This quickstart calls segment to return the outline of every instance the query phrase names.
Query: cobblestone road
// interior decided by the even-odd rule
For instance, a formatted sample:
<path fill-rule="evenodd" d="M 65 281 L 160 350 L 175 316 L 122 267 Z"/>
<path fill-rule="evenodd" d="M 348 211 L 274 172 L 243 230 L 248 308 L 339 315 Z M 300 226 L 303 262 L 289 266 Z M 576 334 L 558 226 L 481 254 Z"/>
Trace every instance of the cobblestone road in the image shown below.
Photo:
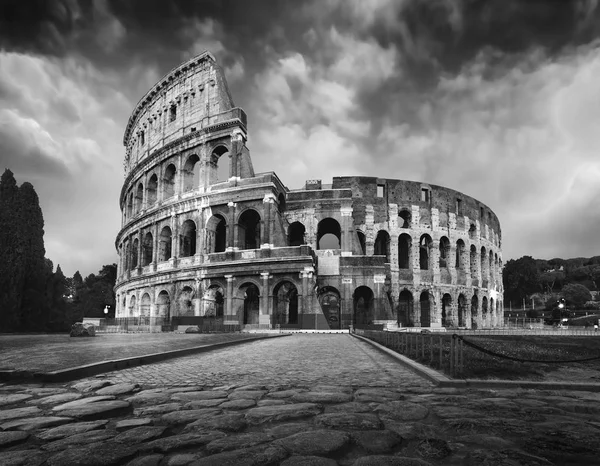
<path fill-rule="evenodd" d="M 600 394 L 589 392 L 437 388 L 364 342 L 347 335 L 296 335 L 261 341 L 106 374 L 65 384 L 0 384 L 0 465 L 5 466 L 63 466 L 80 465 L 175 466 L 187 465 L 204 466 L 234 465 L 259 466 L 385 466 L 493 466 L 600 465 Z"/>
<path fill-rule="evenodd" d="M 269 384 L 308 386 L 320 383 L 342 386 L 430 387 L 432 384 L 367 344 L 346 334 L 296 334 L 286 337 L 264 340 L 202 354 L 179 358 L 159 363 L 109 373 L 105 376 L 115 381 L 164 386 L 199 385 L 209 387 L 224 385 Z"/>

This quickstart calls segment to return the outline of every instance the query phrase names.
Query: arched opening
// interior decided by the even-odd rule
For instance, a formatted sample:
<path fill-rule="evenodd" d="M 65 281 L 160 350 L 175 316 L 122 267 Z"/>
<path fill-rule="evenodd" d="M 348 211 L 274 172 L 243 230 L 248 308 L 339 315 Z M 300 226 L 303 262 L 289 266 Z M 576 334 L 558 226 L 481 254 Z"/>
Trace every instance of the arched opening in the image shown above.
<path fill-rule="evenodd" d="M 193 301 L 193 297 L 194 293 L 191 287 L 187 286 L 184 286 L 181 291 L 179 295 L 178 302 L 178 316 L 194 316 Z"/>
<path fill-rule="evenodd" d="M 358 230 L 356 231 L 357 235 L 360 249 L 360 254 L 362 255 L 366 255 L 366 238 L 365 234 L 362 231 Z"/>
<path fill-rule="evenodd" d="M 414 304 L 413 296 L 411 292 L 405 289 L 399 295 L 398 319 L 398 323 L 406 325 L 411 324 L 413 320 Z"/>
<path fill-rule="evenodd" d="M 176 170 L 175 165 L 169 164 L 165 170 L 162 185 L 163 199 L 167 199 L 175 195 L 175 186 Z"/>
<path fill-rule="evenodd" d="M 410 256 L 412 239 L 409 234 L 404 233 L 399 236 L 398 241 L 398 250 L 399 268 L 404 269 L 408 269 L 412 268 L 410 264 Z"/>
<path fill-rule="evenodd" d="M 143 208 L 143 193 L 144 189 L 142 183 L 139 183 L 137 187 L 135 199 L 135 212 L 136 214 L 140 212 Z"/>
<path fill-rule="evenodd" d="M 281 213 L 285 212 L 286 208 L 286 202 L 285 195 L 282 193 L 281 192 L 278 196 L 277 200 L 279 201 L 277 203 L 278 211 Z"/>
<path fill-rule="evenodd" d="M 128 313 L 129 317 L 136 317 L 137 315 L 137 303 L 136 296 L 134 295 L 130 297 L 129 311 Z"/>
<path fill-rule="evenodd" d="M 474 295 L 471 300 L 471 328 L 473 329 L 477 329 L 478 327 L 477 321 L 478 321 L 479 304 L 477 295 Z"/>
<path fill-rule="evenodd" d="M 443 327 L 452 326 L 451 312 L 452 298 L 450 294 L 447 293 L 442 296 L 442 311 L 441 320 L 442 320 L 441 324 Z"/>
<path fill-rule="evenodd" d="M 153 174 L 148 181 L 146 192 L 147 201 L 148 207 L 156 203 L 157 199 L 158 182 L 158 178 L 156 174 Z"/>
<path fill-rule="evenodd" d="M 455 268 L 460 270 L 464 270 L 465 266 L 464 262 L 465 252 L 465 244 L 463 240 L 459 239 L 456 243 L 455 267 Z"/>
<path fill-rule="evenodd" d="M 338 290 L 334 287 L 326 286 L 319 290 L 318 298 L 323 314 L 329 325 L 330 329 L 339 329 L 341 324 L 340 319 L 341 319 L 340 308 L 340 295 Z"/>
<path fill-rule="evenodd" d="M 407 210 L 401 210 L 399 214 L 398 226 L 399 224 L 400 228 L 410 228 L 411 222 L 411 212 Z"/>
<path fill-rule="evenodd" d="M 256 210 L 248 209 L 241 214 L 238 221 L 238 229 L 239 227 L 238 239 L 241 249 L 258 249 L 260 246 L 261 235 L 260 226 L 261 221 L 260 216 Z"/>
<path fill-rule="evenodd" d="M 170 227 L 166 226 L 162 228 L 159 239 L 159 261 L 165 261 L 170 259 L 172 255 L 172 233 Z"/>
<path fill-rule="evenodd" d="M 420 319 L 421 327 L 431 327 L 431 305 L 429 293 L 425 291 L 420 294 Z"/>
<path fill-rule="evenodd" d="M 284 281 L 276 286 L 274 290 L 274 301 L 273 324 L 277 325 L 298 324 L 298 292 L 296 286 L 292 283 L 288 281 Z"/>
<path fill-rule="evenodd" d="M 224 314 L 224 293 L 222 288 L 218 285 L 211 285 L 204 293 L 202 300 L 202 308 L 201 315 L 211 318 L 223 318 Z"/>
<path fill-rule="evenodd" d="M 487 275 L 487 271 L 486 262 L 487 260 L 486 251 L 485 247 L 481 247 L 480 254 L 480 268 L 481 272 L 482 280 L 486 280 L 488 278 Z"/>
<path fill-rule="evenodd" d="M 246 283 L 239 288 L 243 293 L 244 300 L 243 317 L 243 324 L 259 324 L 259 306 L 260 294 L 256 285 L 250 283 Z"/>
<path fill-rule="evenodd" d="M 288 229 L 288 242 L 289 246 L 299 246 L 305 244 L 305 227 L 302 223 L 298 222 L 293 222 Z"/>
<path fill-rule="evenodd" d="M 139 241 L 137 238 L 133 241 L 132 254 L 132 260 L 131 258 L 132 269 L 138 267 L 139 265 L 138 251 L 139 247 Z"/>
<path fill-rule="evenodd" d="M 475 246 L 476 245 L 471 245 L 470 252 L 470 271 L 472 279 L 475 279 L 477 276 L 477 250 Z"/>
<path fill-rule="evenodd" d="M 426 234 L 421 236 L 419 244 L 419 261 L 421 270 L 429 270 L 430 266 L 430 257 L 432 245 L 432 240 L 430 236 Z"/>
<path fill-rule="evenodd" d="M 386 230 L 380 230 L 377 235 L 375 240 L 374 249 L 374 255 L 378 255 L 385 256 L 385 262 L 388 263 L 390 262 L 390 237 Z"/>
<path fill-rule="evenodd" d="M 191 191 L 198 188 L 200 184 L 200 167 L 199 158 L 197 154 L 193 154 L 189 156 L 184 165 L 183 172 L 183 188 L 184 192 Z"/>
<path fill-rule="evenodd" d="M 493 251 L 489 250 L 489 264 L 488 268 L 489 278 L 490 283 L 489 284 L 489 288 L 492 288 L 494 284 L 494 262 Z"/>
<path fill-rule="evenodd" d="M 482 299 L 481 311 L 482 317 L 482 324 L 484 327 L 489 325 L 488 304 L 487 296 L 486 298 L 485 295 Z"/>
<path fill-rule="evenodd" d="M 495 325 L 495 319 L 497 316 L 495 312 L 494 299 L 490 297 L 489 304 L 489 317 L 490 315 L 489 323 L 490 327 Z"/>
<path fill-rule="evenodd" d="M 158 317 L 162 317 L 165 321 L 169 321 L 171 316 L 170 307 L 170 297 L 167 291 L 163 290 L 159 294 L 157 300 L 157 309 Z"/>
<path fill-rule="evenodd" d="M 146 293 L 142 296 L 140 304 L 140 316 L 143 317 L 149 318 L 151 313 L 151 301 L 150 297 L 148 293 Z"/>
<path fill-rule="evenodd" d="M 317 230 L 317 249 L 321 250 L 328 249 L 341 249 L 341 228 L 338 222 L 332 218 L 326 218 L 319 222 Z"/>
<path fill-rule="evenodd" d="M 218 183 L 227 181 L 230 176 L 230 158 L 229 149 L 226 147 L 221 145 L 216 147 L 213 151 L 211 157 L 212 170 L 210 184 Z"/>
<path fill-rule="evenodd" d="M 468 230 L 469 238 L 475 240 L 476 238 L 476 228 L 475 224 L 470 224 L 469 231 Z"/>
<path fill-rule="evenodd" d="M 180 255 L 183 257 L 187 257 L 192 256 L 196 254 L 196 226 L 193 221 L 188 219 L 183 223 L 182 227 Z"/>
<path fill-rule="evenodd" d="M 127 197 L 127 218 L 130 219 L 133 215 L 133 193 L 129 193 L 129 194 Z"/>
<path fill-rule="evenodd" d="M 225 252 L 227 245 L 227 228 L 225 218 L 219 214 L 216 214 L 211 217 L 207 223 L 206 230 L 207 234 L 206 243 L 206 251 L 209 253 Z"/>
<path fill-rule="evenodd" d="M 461 293 L 458 297 L 458 326 L 461 327 L 465 327 L 466 325 L 467 301 L 465 296 Z"/>
<path fill-rule="evenodd" d="M 143 256 L 142 265 L 145 266 L 149 265 L 153 259 L 153 239 L 152 235 L 149 231 L 144 237 L 143 246 Z"/>
<path fill-rule="evenodd" d="M 440 269 L 447 268 L 449 264 L 450 247 L 450 243 L 447 237 L 444 236 L 440 238 L 439 247 L 439 265 Z"/>
<path fill-rule="evenodd" d="M 361 286 L 355 289 L 353 298 L 354 304 L 354 320 L 356 327 L 373 324 L 374 316 L 374 295 L 372 290 L 366 286 Z"/>
<path fill-rule="evenodd" d="M 131 247 L 129 242 L 128 242 L 125 247 L 124 268 L 126 271 L 132 269 L 131 262 L 132 259 L 131 254 Z"/>

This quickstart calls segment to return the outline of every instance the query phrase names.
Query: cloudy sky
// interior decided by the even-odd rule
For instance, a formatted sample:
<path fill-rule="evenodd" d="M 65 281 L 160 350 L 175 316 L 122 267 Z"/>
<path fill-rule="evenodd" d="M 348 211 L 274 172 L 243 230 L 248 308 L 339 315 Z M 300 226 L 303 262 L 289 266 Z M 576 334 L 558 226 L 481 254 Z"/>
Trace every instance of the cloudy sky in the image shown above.
<path fill-rule="evenodd" d="M 290 189 L 299 188 L 305 179 L 320 178 L 328 184 L 333 176 L 364 175 L 423 181 L 456 189 L 487 203 L 499 217 L 502 227 L 504 261 L 526 255 L 544 259 L 600 255 L 600 8 L 597 1 L 505 0 L 263 0 L 151 1 L 3 0 L 0 4 L 0 170 L 11 168 L 19 184 L 29 180 L 39 194 L 45 220 L 46 255 L 68 275 L 95 273 L 105 264 L 117 261 L 113 242 L 120 227 L 119 193 L 123 179 L 123 134 L 128 117 L 139 99 L 163 74 L 194 55 L 209 49 L 224 68 L 236 104 L 245 109 L 249 120 L 249 145 L 256 172 L 274 170 Z"/>

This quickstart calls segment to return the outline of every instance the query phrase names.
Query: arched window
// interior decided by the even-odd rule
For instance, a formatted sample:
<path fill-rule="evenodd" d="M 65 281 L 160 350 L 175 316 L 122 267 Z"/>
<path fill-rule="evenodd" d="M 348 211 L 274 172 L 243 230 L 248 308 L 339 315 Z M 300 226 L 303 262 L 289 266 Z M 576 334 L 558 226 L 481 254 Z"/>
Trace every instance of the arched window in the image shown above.
<path fill-rule="evenodd" d="M 253 283 L 245 283 L 240 288 L 240 290 L 243 294 L 244 303 L 243 314 L 243 324 L 259 324 L 260 295 L 259 289 Z"/>
<path fill-rule="evenodd" d="M 449 263 L 450 247 L 450 243 L 447 237 L 443 236 L 440 240 L 439 245 L 439 265 L 440 269 L 448 267 Z"/>
<path fill-rule="evenodd" d="M 477 250 L 475 246 L 476 245 L 471 245 L 470 252 L 470 271 L 472 278 L 476 278 L 477 274 Z"/>
<path fill-rule="evenodd" d="M 149 231 L 144 237 L 143 246 L 143 254 L 142 265 L 145 266 L 149 265 L 153 259 L 153 239 L 152 235 Z"/>
<path fill-rule="evenodd" d="M 412 238 L 408 234 L 404 233 L 399 236 L 398 241 L 398 248 L 399 268 L 404 269 L 412 269 L 411 265 L 410 258 Z"/>
<path fill-rule="evenodd" d="M 159 256 L 158 261 L 165 261 L 170 259 L 172 255 L 172 233 L 170 227 L 166 226 L 161 230 L 159 241 Z"/>
<path fill-rule="evenodd" d="M 480 266 L 481 274 L 483 279 L 486 279 L 487 268 L 486 266 L 487 258 L 485 246 L 481 248 L 480 257 Z"/>
<path fill-rule="evenodd" d="M 478 315 L 479 311 L 478 307 L 479 307 L 477 295 L 474 295 L 471 300 L 471 328 L 473 329 L 477 329 L 478 327 Z"/>
<path fill-rule="evenodd" d="M 421 236 L 419 244 L 419 252 L 420 270 L 430 270 L 430 259 L 432 244 L 432 240 L 430 236 L 425 234 Z"/>
<path fill-rule="evenodd" d="M 181 242 L 180 255 L 183 257 L 187 257 L 192 256 L 196 254 L 196 227 L 195 223 L 191 220 L 186 220 L 183 224 L 182 229 Z"/>
<path fill-rule="evenodd" d="M 137 238 L 133 241 L 132 256 L 132 261 L 131 259 L 132 268 L 137 268 L 139 264 L 138 261 L 138 254 L 139 242 Z"/>
<path fill-rule="evenodd" d="M 489 320 L 488 311 L 488 302 L 487 297 L 484 296 L 482 299 L 481 314 L 482 312 L 482 322 L 483 326 L 485 326 L 489 325 L 489 323 L 488 318 Z"/>
<path fill-rule="evenodd" d="M 420 321 L 421 327 L 431 327 L 431 303 L 429 294 L 426 290 L 420 294 Z"/>
<path fill-rule="evenodd" d="M 332 218 L 326 218 L 319 222 L 317 230 L 317 249 L 321 250 L 326 249 L 341 249 L 341 228 L 338 222 Z"/>
<path fill-rule="evenodd" d="M 223 182 L 228 180 L 230 176 L 230 164 L 229 149 L 226 147 L 221 145 L 216 147 L 213 151 L 211 157 L 211 163 L 210 184 Z"/>
<path fill-rule="evenodd" d="M 153 174 L 148 181 L 146 192 L 147 201 L 148 207 L 152 205 L 157 201 L 158 179 L 157 175 Z"/>
<path fill-rule="evenodd" d="M 140 316 L 143 317 L 150 317 L 151 309 L 151 302 L 150 297 L 148 293 L 146 293 L 142 296 L 140 304 Z"/>
<path fill-rule="evenodd" d="M 360 249 L 360 255 L 366 255 L 366 238 L 365 234 L 362 231 L 358 230 L 356 231 L 357 235 Z"/>
<path fill-rule="evenodd" d="M 165 170 L 162 186 L 163 196 L 165 200 L 175 195 L 175 186 L 176 170 L 175 165 L 169 164 Z"/>
<path fill-rule="evenodd" d="M 398 225 L 402 228 L 410 228 L 411 224 L 411 212 L 407 210 L 403 209 L 399 213 Z"/>
<path fill-rule="evenodd" d="M 442 310 L 441 321 L 442 319 L 441 325 L 444 327 L 452 325 L 452 322 L 450 316 L 451 312 L 452 298 L 450 294 L 447 293 L 442 296 Z"/>
<path fill-rule="evenodd" d="M 399 298 L 398 317 L 398 321 L 400 324 L 407 325 L 413 321 L 414 303 L 413 296 L 411 292 L 405 289 L 400 293 Z"/>
<path fill-rule="evenodd" d="M 455 265 L 456 269 L 461 269 L 462 271 L 465 267 L 465 244 L 463 240 L 459 239 L 456 243 L 456 250 Z"/>
<path fill-rule="evenodd" d="M 194 293 L 191 287 L 186 286 L 182 288 L 181 292 L 177 301 L 178 307 L 178 316 L 194 316 L 193 301 L 193 297 Z"/>
<path fill-rule="evenodd" d="M 465 327 L 466 325 L 467 302 L 466 297 L 461 293 L 458 297 L 458 326 L 461 327 Z"/>
<path fill-rule="evenodd" d="M 305 244 L 305 227 L 302 223 L 298 222 L 293 222 L 288 229 L 288 242 L 289 246 L 299 246 Z"/>
<path fill-rule="evenodd" d="M 131 252 L 131 247 L 129 242 L 127 242 L 125 250 L 124 267 L 125 271 L 129 270 L 132 268 L 132 264 L 131 259 L 132 261 Z"/>
<path fill-rule="evenodd" d="M 134 295 L 132 295 L 130 299 L 129 312 L 129 317 L 133 317 L 137 316 L 137 303 L 136 296 Z"/>
<path fill-rule="evenodd" d="M 374 255 L 381 255 L 386 257 L 385 262 L 388 263 L 390 262 L 390 237 L 388 233 L 384 230 L 380 230 L 377 235 L 375 240 L 374 249 Z"/>
<path fill-rule="evenodd" d="M 200 167 L 199 158 L 197 154 L 192 154 L 187 159 L 183 169 L 183 188 L 184 192 L 191 191 L 198 188 L 200 183 Z"/>
<path fill-rule="evenodd" d="M 256 210 L 248 209 L 241 214 L 238 221 L 239 233 L 237 238 L 242 249 L 258 249 L 260 246 L 261 237 L 260 224 L 260 216 Z"/>
<path fill-rule="evenodd" d="M 143 184 L 139 183 L 137 187 L 135 201 L 135 212 L 138 213 L 143 209 Z"/>
<path fill-rule="evenodd" d="M 225 220 L 221 215 L 217 214 L 212 216 L 207 223 L 206 230 L 207 233 L 206 250 L 209 253 L 225 252 L 227 245 L 227 229 Z"/>
<path fill-rule="evenodd" d="M 475 224 L 470 224 L 469 232 L 469 238 L 472 239 L 476 239 L 476 228 Z"/>

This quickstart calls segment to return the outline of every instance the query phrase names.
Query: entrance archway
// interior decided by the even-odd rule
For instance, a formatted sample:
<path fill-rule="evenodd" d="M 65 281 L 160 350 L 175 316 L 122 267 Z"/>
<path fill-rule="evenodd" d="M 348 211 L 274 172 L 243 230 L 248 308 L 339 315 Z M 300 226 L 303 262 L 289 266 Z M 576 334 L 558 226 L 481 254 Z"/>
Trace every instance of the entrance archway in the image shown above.
<path fill-rule="evenodd" d="M 170 309 L 170 299 L 169 295 L 167 291 L 164 290 L 159 293 L 157 300 L 157 308 L 158 316 L 163 318 L 165 322 L 169 322 L 171 314 Z"/>
<path fill-rule="evenodd" d="M 222 318 L 224 314 L 224 296 L 223 289 L 218 285 L 211 285 L 204 293 L 202 299 L 202 306 L 201 315 L 206 317 L 217 318 Z"/>
<path fill-rule="evenodd" d="M 327 286 L 321 289 L 319 295 L 319 301 L 323 314 L 331 329 L 340 329 L 340 296 L 339 292 L 336 288 Z"/>
<path fill-rule="evenodd" d="M 421 327 L 431 327 L 431 305 L 429 293 L 425 291 L 420 294 L 420 321 Z"/>
<path fill-rule="evenodd" d="M 181 291 L 178 301 L 178 316 L 194 316 L 193 303 L 193 291 L 191 287 L 185 286 Z"/>
<path fill-rule="evenodd" d="M 285 281 L 280 283 L 275 287 L 273 295 L 274 300 L 273 323 L 275 325 L 293 325 L 298 324 L 298 291 L 295 285 L 289 281 Z"/>
<path fill-rule="evenodd" d="M 466 325 L 467 302 L 466 297 L 462 294 L 460 294 L 458 298 L 458 326 L 461 327 L 465 327 Z"/>
<path fill-rule="evenodd" d="M 398 318 L 398 324 L 402 324 L 406 325 L 411 324 L 413 319 L 414 305 L 414 301 L 413 296 L 411 292 L 407 290 L 403 290 L 399 295 Z"/>
<path fill-rule="evenodd" d="M 239 288 L 243 293 L 244 304 L 243 309 L 243 325 L 252 324 L 259 324 L 260 295 L 258 287 L 251 283 L 246 283 Z"/>
<path fill-rule="evenodd" d="M 471 300 L 471 328 L 473 329 L 477 329 L 478 327 L 478 306 L 479 308 L 478 300 L 478 296 L 474 295 Z"/>
<path fill-rule="evenodd" d="M 252 209 L 248 209 L 242 213 L 238 220 L 239 232 L 239 246 L 243 249 L 256 249 L 260 247 L 261 236 L 260 225 L 261 219 L 259 213 Z"/>
<path fill-rule="evenodd" d="M 451 313 L 452 298 L 450 294 L 447 293 L 442 296 L 442 320 L 441 324 L 444 328 L 453 324 L 452 320 Z"/>
<path fill-rule="evenodd" d="M 356 326 L 367 325 L 372 324 L 374 319 L 374 295 L 372 290 L 366 286 L 360 286 L 354 290 L 354 321 Z"/>

